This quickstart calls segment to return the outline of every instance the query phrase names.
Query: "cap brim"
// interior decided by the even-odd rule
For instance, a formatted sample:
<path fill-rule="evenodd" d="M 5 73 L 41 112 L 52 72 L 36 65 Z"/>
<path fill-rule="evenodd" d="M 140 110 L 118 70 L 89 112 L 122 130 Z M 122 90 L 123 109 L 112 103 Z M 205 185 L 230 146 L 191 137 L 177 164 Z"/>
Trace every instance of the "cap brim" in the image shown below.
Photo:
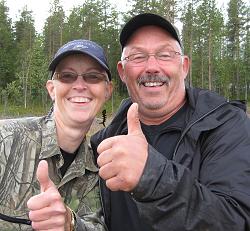
<path fill-rule="evenodd" d="M 177 40 L 181 47 L 182 47 L 181 41 L 175 28 L 172 24 L 162 17 L 155 14 L 145 13 L 136 16 L 126 23 L 122 30 L 120 34 L 120 42 L 122 49 L 123 49 L 126 44 L 131 36 L 135 31 L 141 27 L 149 25 L 153 25 L 158 26 L 162 28 L 168 32 Z"/>

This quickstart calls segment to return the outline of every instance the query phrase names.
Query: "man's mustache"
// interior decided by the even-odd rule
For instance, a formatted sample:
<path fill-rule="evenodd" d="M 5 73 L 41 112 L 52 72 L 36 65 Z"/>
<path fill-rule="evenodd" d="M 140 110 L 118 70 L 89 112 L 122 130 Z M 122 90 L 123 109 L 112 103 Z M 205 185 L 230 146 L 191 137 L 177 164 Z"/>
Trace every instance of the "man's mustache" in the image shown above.
<path fill-rule="evenodd" d="M 144 75 L 140 76 L 137 80 L 138 85 L 145 84 L 143 83 L 150 82 L 160 82 L 164 83 L 169 84 L 170 80 L 170 78 L 169 77 L 165 75 L 149 74 L 148 75 Z"/>

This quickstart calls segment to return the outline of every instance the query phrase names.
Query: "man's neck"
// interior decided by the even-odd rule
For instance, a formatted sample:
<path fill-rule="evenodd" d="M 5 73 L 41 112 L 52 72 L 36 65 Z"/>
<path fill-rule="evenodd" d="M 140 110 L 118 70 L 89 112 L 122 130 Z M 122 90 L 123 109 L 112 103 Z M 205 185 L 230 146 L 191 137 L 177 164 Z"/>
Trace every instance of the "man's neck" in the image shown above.
<path fill-rule="evenodd" d="M 168 112 L 164 112 L 160 113 L 158 111 L 158 113 L 153 111 L 148 113 L 148 115 L 144 113 L 143 114 L 139 112 L 139 115 L 140 121 L 146 125 L 157 125 L 161 124 L 169 119 L 181 108 L 182 108 L 186 101 L 186 99 L 183 100 L 183 101 L 174 108 Z"/>

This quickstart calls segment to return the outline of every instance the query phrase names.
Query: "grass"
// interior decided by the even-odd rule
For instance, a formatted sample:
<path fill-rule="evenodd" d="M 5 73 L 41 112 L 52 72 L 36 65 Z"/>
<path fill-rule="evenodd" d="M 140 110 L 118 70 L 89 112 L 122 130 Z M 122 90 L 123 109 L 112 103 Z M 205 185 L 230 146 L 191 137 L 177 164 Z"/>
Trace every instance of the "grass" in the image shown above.
<path fill-rule="evenodd" d="M 51 106 L 50 104 L 46 105 L 42 105 L 38 103 L 32 103 L 34 104 L 30 105 L 26 108 L 25 109 L 23 105 L 18 105 L 10 104 L 6 106 L 2 104 L 0 104 L 0 118 L 13 118 L 18 117 L 35 116 L 39 116 L 46 115 L 48 112 Z M 105 109 L 107 113 L 107 120 L 110 121 L 112 117 L 113 117 L 119 106 L 122 99 L 126 97 L 127 96 L 124 96 L 114 95 L 113 98 L 108 101 L 103 107 L 103 109 Z M 102 110 L 98 113 L 97 117 L 98 121 L 102 120 Z M 247 111 L 250 116 L 250 102 L 248 102 L 247 107 Z"/>
<path fill-rule="evenodd" d="M 41 103 L 37 102 L 33 102 L 33 103 L 29 105 L 25 109 L 24 105 L 20 105 L 8 103 L 8 105 L 4 105 L 3 103 L 0 103 L 0 118 L 10 118 L 34 116 L 39 116 L 46 115 L 48 112 L 51 106 L 51 104 L 49 101 L 47 105 L 42 105 Z M 108 101 L 103 107 L 103 109 L 98 113 L 97 118 L 102 117 L 102 111 L 104 108 L 105 109 L 107 113 L 107 117 L 112 117 L 115 113 L 120 104 L 121 100 L 126 97 L 123 97 L 119 95 L 114 95 L 113 98 Z"/>
<path fill-rule="evenodd" d="M 35 105 L 28 106 L 26 109 L 24 106 L 20 105 L 7 105 L 9 106 L 0 105 L 0 117 L 3 118 L 9 118 L 34 116 L 39 116 L 47 114 L 48 111 L 50 107 L 50 105 L 43 106 L 38 104 L 33 104 Z"/>

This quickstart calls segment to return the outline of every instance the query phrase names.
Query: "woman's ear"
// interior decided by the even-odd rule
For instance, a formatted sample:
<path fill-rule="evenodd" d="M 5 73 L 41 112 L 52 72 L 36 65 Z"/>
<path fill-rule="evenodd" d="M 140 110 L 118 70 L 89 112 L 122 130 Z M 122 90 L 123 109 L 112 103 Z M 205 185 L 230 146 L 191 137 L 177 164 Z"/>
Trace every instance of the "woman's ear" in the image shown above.
<path fill-rule="evenodd" d="M 52 80 L 48 80 L 46 83 L 46 87 L 49 94 L 53 102 L 55 99 L 55 90 L 54 81 Z"/>
<path fill-rule="evenodd" d="M 106 101 L 109 100 L 112 94 L 113 90 L 113 84 L 111 81 L 107 83 L 107 86 L 105 94 L 105 99 Z"/>

